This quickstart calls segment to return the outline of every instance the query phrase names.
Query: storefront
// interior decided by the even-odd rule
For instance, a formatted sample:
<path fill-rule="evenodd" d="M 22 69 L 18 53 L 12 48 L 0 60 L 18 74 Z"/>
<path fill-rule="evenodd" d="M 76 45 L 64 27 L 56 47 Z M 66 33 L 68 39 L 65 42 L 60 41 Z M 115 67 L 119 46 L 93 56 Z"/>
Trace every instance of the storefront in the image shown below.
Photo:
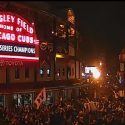
<path fill-rule="evenodd" d="M 33 105 L 36 97 L 37 97 L 38 91 L 44 87 L 47 89 L 46 93 L 47 97 L 46 100 L 46 104 L 50 104 L 63 99 L 63 100 L 70 99 L 73 97 L 79 97 L 79 87 L 71 87 L 76 82 L 72 81 L 69 84 L 70 76 L 67 81 L 67 77 L 65 74 L 66 70 L 62 67 L 63 71 L 59 70 L 62 75 L 59 76 L 59 80 L 58 84 L 53 83 L 53 72 L 54 68 L 53 63 L 53 43 L 51 47 L 50 45 L 49 54 L 45 53 L 44 46 L 48 44 L 47 42 L 53 42 L 53 36 L 51 30 L 53 30 L 53 16 L 47 16 L 38 14 L 34 15 L 36 12 L 30 13 L 30 17 L 26 16 L 28 13 L 19 7 L 16 11 L 16 7 L 12 6 L 12 7 L 7 13 L 5 10 L 0 12 L 0 65 L 1 69 L 0 74 L 2 81 L 0 78 L 1 92 L 4 92 L 0 96 L 0 105 L 5 107 L 25 105 L 29 104 Z M 67 49 L 67 45 L 62 39 L 63 50 L 66 44 Z M 48 63 L 50 65 L 45 68 L 44 64 Z M 66 84 L 61 87 L 62 82 Z M 56 62 L 56 66 L 59 66 L 58 62 Z M 58 42 L 59 48 L 61 42 Z M 71 83 L 71 86 L 66 86 Z M 52 65 L 48 62 L 51 61 Z M 61 39 L 55 39 L 59 41 Z M 72 79 L 75 77 L 72 75 Z M 57 86 L 54 88 L 53 90 L 53 86 Z M 22 11 L 27 13 L 22 13 Z M 45 84 L 43 83 L 45 79 Z M 74 68 L 73 73 L 74 75 Z M 11 11 L 12 8 L 12 13 Z M 38 72 L 37 70 L 38 67 Z M 33 90 L 31 91 L 28 90 Z"/>
<path fill-rule="evenodd" d="M 32 105 L 33 103 L 34 97 L 34 93 L 30 92 L 32 93 L 23 93 L 13 94 L 13 102 L 14 106 L 27 105 L 27 104 Z"/>
<path fill-rule="evenodd" d="M 0 106 L 4 107 L 5 103 L 5 96 L 4 95 L 0 95 Z"/>

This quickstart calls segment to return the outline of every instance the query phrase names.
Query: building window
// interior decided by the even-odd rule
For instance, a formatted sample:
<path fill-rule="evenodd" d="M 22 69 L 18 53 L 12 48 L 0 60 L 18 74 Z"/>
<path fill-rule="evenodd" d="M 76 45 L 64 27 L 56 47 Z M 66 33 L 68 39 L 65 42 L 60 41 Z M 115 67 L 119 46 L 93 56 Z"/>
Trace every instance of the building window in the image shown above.
<path fill-rule="evenodd" d="M 44 68 L 41 68 L 40 71 L 40 76 L 43 77 L 44 75 Z"/>
<path fill-rule="evenodd" d="M 69 76 L 71 76 L 71 68 L 69 66 L 68 69 L 67 68 Z"/>
<path fill-rule="evenodd" d="M 16 67 L 15 70 L 15 78 L 18 79 L 20 78 L 20 71 L 18 67 Z"/>
<path fill-rule="evenodd" d="M 14 106 L 18 106 L 23 105 L 32 104 L 33 98 L 33 93 L 24 93 L 20 94 L 14 94 L 13 97 L 13 102 Z"/>
<path fill-rule="evenodd" d="M 58 69 L 57 74 L 58 78 L 60 75 L 60 69 Z"/>
<path fill-rule="evenodd" d="M 72 76 L 74 76 L 74 68 L 72 68 Z"/>
<path fill-rule="evenodd" d="M 4 96 L 2 95 L 0 95 L 0 106 L 4 106 Z"/>
<path fill-rule="evenodd" d="M 63 68 L 62 73 L 63 77 L 65 74 L 65 69 Z"/>
<path fill-rule="evenodd" d="M 51 76 L 51 72 L 50 69 L 47 69 L 47 76 L 50 77 Z"/>
<path fill-rule="evenodd" d="M 29 78 L 29 67 L 25 67 L 25 78 Z"/>

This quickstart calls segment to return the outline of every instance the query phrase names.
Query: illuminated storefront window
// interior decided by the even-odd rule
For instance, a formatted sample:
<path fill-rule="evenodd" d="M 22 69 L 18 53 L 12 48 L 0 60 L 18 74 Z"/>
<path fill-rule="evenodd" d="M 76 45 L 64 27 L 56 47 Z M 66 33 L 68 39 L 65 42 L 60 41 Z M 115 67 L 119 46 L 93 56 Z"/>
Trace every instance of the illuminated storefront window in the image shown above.
<path fill-rule="evenodd" d="M 52 92 L 50 91 L 48 92 L 47 93 L 46 105 L 51 104 L 54 102 L 54 97 L 52 96 L 54 96 Z"/>
<path fill-rule="evenodd" d="M 13 97 L 13 102 L 14 106 L 18 106 L 23 105 L 32 104 L 33 100 L 33 93 L 27 93 L 23 94 L 14 94 Z"/>
<path fill-rule="evenodd" d="M 2 106 L 3 108 L 4 104 L 4 96 L 2 95 L 0 95 L 0 106 Z"/>

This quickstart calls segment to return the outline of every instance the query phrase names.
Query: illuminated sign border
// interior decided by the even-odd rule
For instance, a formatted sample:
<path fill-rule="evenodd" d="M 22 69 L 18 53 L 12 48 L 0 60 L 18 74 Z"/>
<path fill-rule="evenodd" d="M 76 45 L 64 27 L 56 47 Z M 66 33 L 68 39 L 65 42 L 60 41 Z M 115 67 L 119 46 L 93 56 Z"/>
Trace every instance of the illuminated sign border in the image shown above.
<path fill-rule="evenodd" d="M 13 41 L 9 40 L 9 41 L 5 39 L 6 40 L 1 39 L 0 42 L 1 43 L 5 42 L 4 43 L 5 45 L 9 43 L 13 44 L 13 46 L 15 45 L 19 46 L 23 45 L 25 47 L 33 47 L 35 50 L 35 54 L 32 56 L 28 56 L 31 54 L 26 53 L 24 56 L 22 53 L 22 55 L 19 53 L 16 54 L 18 55 L 13 55 L 17 53 L 14 52 L 14 54 L 10 55 L 8 50 L 8 53 L 4 55 L 1 50 L 0 57 L 2 61 L 2 59 L 5 60 L 10 60 L 12 61 L 14 59 L 18 59 L 22 61 L 31 61 L 31 60 L 35 61 L 39 61 L 39 50 L 36 49 L 39 49 L 39 40 L 35 39 L 37 38 L 36 35 L 34 24 L 29 22 L 30 21 L 28 21 L 23 17 L 15 13 L 11 12 L 0 12 L 1 17 L 2 22 L 1 20 L 0 24 L 3 25 L 9 26 L 8 25 L 12 26 L 15 30 L 2 29 L 1 27 L 1 33 L 6 33 L 10 32 L 10 34 L 15 34 L 15 36 L 17 37 L 16 35 L 20 35 L 21 34 L 22 36 L 26 36 L 33 37 L 33 43 L 20 42 L 16 40 L 17 41 Z M 27 26 L 28 26 L 33 30 L 32 34 L 31 32 L 27 32 L 29 31 L 25 28 L 25 30 L 22 24 L 22 28 L 23 32 L 19 31 L 17 31 L 17 29 L 21 29 L 21 23 L 20 26 L 18 26 L 17 21 L 17 19 L 20 19 L 20 21 L 25 22 Z M 11 21 L 7 21 L 4 19 L 2 19 L 2 18 L 6 18 L 4 16 L 8 17 L 7 16 L 9 15 L 10 17 L 14 17 L 15 19 L 15 23 L 13 19 L 12 23 Z"/>
<path fill-rule="evenodd" d="M 39 60 L 39 57 L 33 57 L 21 56 L 17 56 L 5 55 L 0 55 L 0 58 L 6 58 L 6 59 L 10 58 L 13 59 L 11 58 L 16 59 L 25 59 L 28 60 L 26 59 L 35 60 Z"/>

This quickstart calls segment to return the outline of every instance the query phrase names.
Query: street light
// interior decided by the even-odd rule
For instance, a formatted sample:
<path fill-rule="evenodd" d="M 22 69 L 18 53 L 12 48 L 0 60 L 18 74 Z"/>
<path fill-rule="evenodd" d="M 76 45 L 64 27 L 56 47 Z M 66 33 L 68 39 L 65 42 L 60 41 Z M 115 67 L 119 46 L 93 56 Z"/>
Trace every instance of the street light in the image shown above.
<path fill-rule="evenodd" d="M 100 79 L 101 74 L 99 70 L 96 68 L 93 70 L 93 77 L 96 81 L 97 84 L 99 77 Z M 97 94 L 96 87 L 94 84 L 95 88 L 94 86 L 94 98 L 97 98 Z"/>
<path fill-rule="evenodd" d="M 100 75 L 101 75 L 100 71 L 96 68 L 93 72 L 93 76 L 95 79 L 99 79 Z"/>
<path fill-rule="evenodd" d="M 99 65 L 102 66 L 102 62 L 100 62 Z"/>
<path fill-rule="evenodd" d="M 63 54 L 60 54 L 56 53 L 56 58 L 64 58 Z"/>

